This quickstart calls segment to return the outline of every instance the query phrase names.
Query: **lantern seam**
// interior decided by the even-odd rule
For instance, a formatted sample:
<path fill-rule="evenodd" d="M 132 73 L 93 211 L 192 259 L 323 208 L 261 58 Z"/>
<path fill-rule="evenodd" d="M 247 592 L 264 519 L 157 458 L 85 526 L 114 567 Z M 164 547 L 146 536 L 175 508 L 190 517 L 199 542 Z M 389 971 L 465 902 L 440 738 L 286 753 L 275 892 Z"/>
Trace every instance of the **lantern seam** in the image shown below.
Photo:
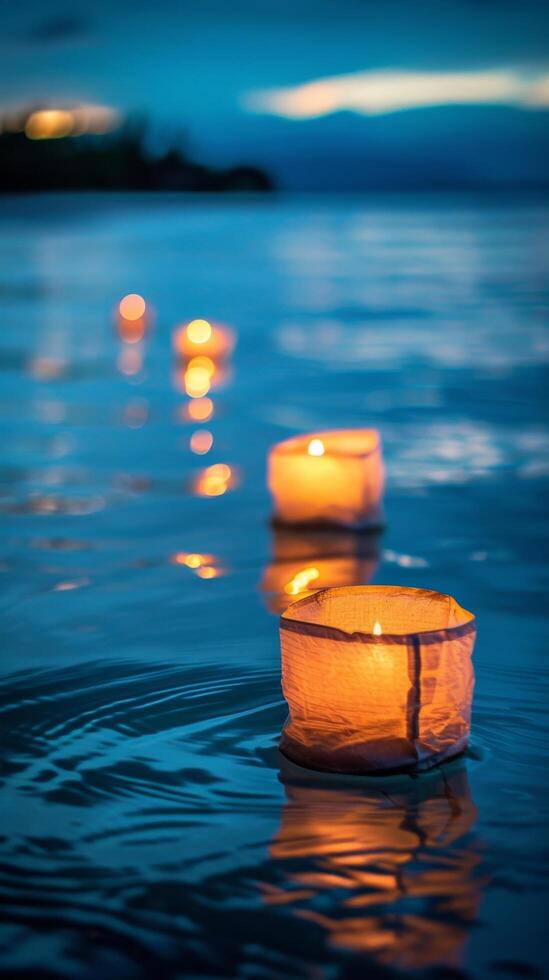
<path fill-rule="evenodd" d="M 304 621 L 284 618 L 284 613 L 280 619 L 280 628 L 288 631 L 333 640 L 339 642 L 348 642 L 389 645 L 408 645 L 417 639 L 423 644 L 430 644 L 448 641 L 468 635 L 476 631 L 476 621 L 474 617 L 467 623 L 434 631 L 429 631 L 406 634 L 385 634 L 379 635 L 360 632 L 348 633 L 336 627 L 325 626 Z"/>

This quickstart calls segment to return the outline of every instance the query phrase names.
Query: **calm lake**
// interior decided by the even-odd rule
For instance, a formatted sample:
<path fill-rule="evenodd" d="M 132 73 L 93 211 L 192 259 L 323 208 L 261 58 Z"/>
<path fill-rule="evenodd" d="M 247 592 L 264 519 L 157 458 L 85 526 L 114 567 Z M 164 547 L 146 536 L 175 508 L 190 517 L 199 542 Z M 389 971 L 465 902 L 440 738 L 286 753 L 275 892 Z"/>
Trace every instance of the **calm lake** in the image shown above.
<path fill-rule="evenodd" d="M 547 964 L 547 815 L 546 522 L 549 458 L 545 414 L 549 336 L 546 330 L 548 205 L 538 198 L 425 197 L 212 199 L 163 196 L 14 198 L 0 203 L 2 613 L 1 711 L 0 961 L 6 974 L 41 978 L 356 978 L 398 975 L 477 978 L 540 977 Z M 449 593 L 478 617 L 472 743 L 465 757 L 422 777 L 325 778 L 290 765 L 276 750 L 286 712 L 281 693 L 277 615 L 298 554 L 308 554 L 310 540 L 288 539 L 270 528 L 264 463 L 271 444 L 296 432 L 371 424 L 381 431 L 387 470 L 386 531 L 360 541 L 342 532 L 323 545 L 348 583 L 409 584 Z M 195 423 L 171 347 L 173 326 L 198 316 L 231 324 L 239 338 L 232 360 L 213 377 L 211 418 Z M 121 344 L 112 313 L 124 293 L 140 292 L 154 309 L 154 323 L 142 346 Z M 218 462 L 231 468 L 226 493 L 201 496 L 200 472 Z M 214 439 L 205 456 L 191 451 L 191 436 L 204 428 Z"/>

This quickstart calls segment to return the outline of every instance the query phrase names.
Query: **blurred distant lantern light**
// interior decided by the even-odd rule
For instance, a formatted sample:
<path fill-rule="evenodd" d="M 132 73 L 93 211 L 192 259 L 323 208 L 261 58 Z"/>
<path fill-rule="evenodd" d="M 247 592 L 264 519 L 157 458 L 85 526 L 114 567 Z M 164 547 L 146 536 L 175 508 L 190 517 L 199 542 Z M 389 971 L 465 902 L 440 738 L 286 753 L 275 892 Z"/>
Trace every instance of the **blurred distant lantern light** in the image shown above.
<path fill-rule="evenodd" d="M 198 355 L 209 357 L 214 361 L 218 361 L 228 358 L 231 354 L 235 345 L 235 334 L 227 325 L 213 324 L 203 319 L 196 319 L 177 328 L 174 333 L 173 340 L 174 349 L 177 356 L 184 360 L 188 360 Z"/>
<path fill-rule="evenodd" d="M 25 133 L 28 138 L 33 140 L 62 138 L 68 136 L 72 131 L 74 124 L 74 119 L 71 111 L 62 109 L 46 109 L 34 112 L 28 117 L 25 127 Z"/>
<path fill-rule="evenodd" d="M 474 677 L 471 660 L 476 635 L 475 618 L 448 596 L 430 591 L 393 586 L 357 586 L 322 590 L 290 604 L 280 618 L 283 692 L 290 710 L 280 744 L 282 752 L 300 765 L 327 771 L 362 772 L 396 769 L 426 769 L 463 751 L 468 743 Z"/>
<path fill-rule="evenodd" d="M 359 535 L 348 529 L 319 529 L 284 527 L 274 527 L 273 532 L 273 558 L 265 568 L 261 583 L 261 590 L 266 596 L 266 604 L 271 612 L 281 613 L 291 602 L 324 588 L 368 584 L 375 574 L 379 561 L 379 534 L 373 532 Z"/>
<path fill-rule="evenodd" d="M 42 381 L 50 381 L 58 379 L 67 373 L 69 366 L 67 362 L 61 359 L 54 357 L 37 356 L 31 358 L 26 365 L 28 372 L 36 379 Z"/>
<path fill-rule="evenodd" d="M 209 420 L 212 417 L 214 408 L 211 399 L 206 397 L 194 399 L 185 407 L 188 417 L 194 421 L 201 422 Z"/>
<path fill-rule="evenodd" d="M 122 341 L 126 343 L 136 343 L 142 340 L 151 322 L 151 310 L 142 296 L 138 294 L 133 293 L 125 295 L 118 305 L 115 318 L 118 332 Z"/>
<path fill-rule="evenodd" d="M 274 520 L 283 524 L 328 524 L 359 528 L 380 523 L 380 506 L 384 484 L 384 476 L 379 433 L 372 429 L 351 430 L 337 430 L 296 437 L 277 444 L 270 452 L 268 466 L 268 481 L 274 504 Z"/>
<path fill-rule="evenodd" d="M 211 374 L 209 370 L 200 366 L 194 366 L 188 368 L 185 372 L 184 377 L 186 393 L 192 398 L 202 398 L 207 394 L 211 386 Z"/>
<path fill-rule="evenodd" d="M 133 321 L 138 320 L 145 314 L 146 306 L 144 298 L 138 294 L 128 294 L 120 301 L 119 310 L 122 317 L 127 320 Z"/>
<path fill-rule="evenodd" d="M 220 463 L 208 467 L 198 475 L 193 484 L 194 492 L 199 496 L 208 497 L 219 496 L 225 493 L 236 485 L 236 475 L 232 469 L 226 464 Z"/>
<path fill-rule="evenodd" d="M 196 454 L 203 455 L 209 452 L 213 444 L 213 436 L 208 430 L 199 430 L 191 434 L 190 445 L 191 451 Z"/>
<path fill-rule="evenodd" d="M 119 354 L 117 363 L 121 373 L 127 376 L 134 376 L 138 374 L 142 368 L 143 360 L 142 352 L 139 346 L 123 346 Z"/>
<path fill-rule="evenodd" d="M 215 564 L 216 560 L 214 556 L 210 554 L 193 553 L 183 552 L 177 552 L 172 558 L 173 564 L 183 565 L 192 570 L 195 570 L 205 565 L 211 566 L 210 565 Z"/>

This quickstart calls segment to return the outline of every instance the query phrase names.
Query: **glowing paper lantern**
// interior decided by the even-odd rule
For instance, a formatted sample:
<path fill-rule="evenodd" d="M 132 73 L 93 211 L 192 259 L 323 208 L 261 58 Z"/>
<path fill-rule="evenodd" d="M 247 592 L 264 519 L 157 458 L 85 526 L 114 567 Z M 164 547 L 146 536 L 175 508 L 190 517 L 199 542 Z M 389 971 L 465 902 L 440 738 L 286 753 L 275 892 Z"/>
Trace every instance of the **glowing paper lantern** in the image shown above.
<path fill-rule="evenodd" d="M 290 759 L 306 767 L 339 772 L 364 772 L 405 768 L 426 769 L 461 752 L 468 742 L 474 674 L 470 660 L 476 635 L 475 618 L 448 596 L 430 591 L 393 586 L 358 586 L 324 590 L 290 604 L 281 617 L 282 688 L 290 710 L 279 747 Z"/>
<path fill-rule="evenodd" d="M 375 533 L 359 534 L 343 529 L 313 529 L 274 527 L 273 532 L 273 559 L 265 569 L 261 585 L 262 590 L 267 596 L 267 604 L 270 611 L 280 613 L 293 601 L 319 589 L 348 585 L 368 584 L 375 573 L 379 559 L 379 535 Z"/>
<path fill-rule="evenodd" d="M 151 321 L 151 311 L 142 296 L 138 294 L 128 294 L 122 298 L 116 309 L 115 318 L 117 330 L 121 340 L 126 343 L 133 344 L 143 339 Z"/>
<path fill-rule="evenodd" d="M 322 432 L 295 437 L 277 444 L 269 454 L 268 481 L 275 507 L 274 520 L 284 524 L 331 524 L 357 528 L 380 524 L 379 507 L 383 491 L 384 479 L 379 433 L 371 428 Z"/>
<path fill-rule="evenodd" d="M 235 336 L 232 330 L 227 326 L 219 324 L 213 324 L 206 320 L 196 319 L 177 328 L 173 337 L 173 344 L 175 352 L 181 359 L 186 360 L 198 356 L 204 356 L 216 361 L 222 360 L 230 356 L 235 346 Z"/>

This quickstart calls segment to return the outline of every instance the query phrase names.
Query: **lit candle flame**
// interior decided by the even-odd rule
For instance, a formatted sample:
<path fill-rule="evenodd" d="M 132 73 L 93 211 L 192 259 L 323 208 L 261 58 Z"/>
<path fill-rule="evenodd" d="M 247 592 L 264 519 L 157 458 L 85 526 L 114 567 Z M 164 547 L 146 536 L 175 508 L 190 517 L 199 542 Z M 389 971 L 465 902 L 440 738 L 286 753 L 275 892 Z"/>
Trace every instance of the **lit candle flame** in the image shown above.
<path fill-rule="evenodd" d="M 312 456 L 322 456 L 325 452 L 325 448 L 323 443 L 320 439 L 316 438 L 311 440 L 308 446 L 308 454 Z"/>
<path fill-rule="evenodd" d="M 373 627 L 373 635 L 382 635 L 382 630 L 380 622 L 376 620 Z"/>
<path fill-rule="evenodd" d="M 314 567 L 310 567 L 301 570 L 290 580 L 284 588 L 285 592 L 290 595 L 296 595 L 303 591 L 308 587 L 310 583 L 314 581 L 319 577 L 320 573 L 318 569 Z"/>

